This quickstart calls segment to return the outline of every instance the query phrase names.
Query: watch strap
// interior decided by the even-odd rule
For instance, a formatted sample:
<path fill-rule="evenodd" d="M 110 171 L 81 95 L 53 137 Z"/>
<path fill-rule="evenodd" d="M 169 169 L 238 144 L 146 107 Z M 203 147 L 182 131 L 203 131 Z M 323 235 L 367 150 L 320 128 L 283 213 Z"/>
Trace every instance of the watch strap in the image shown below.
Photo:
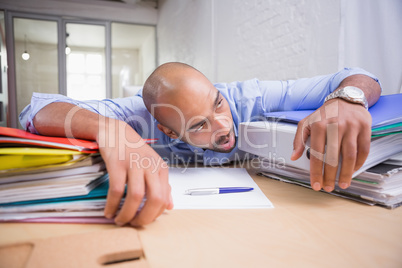
<path fill-rule="evenodd" d="M 358 98 L 350 96 L 347 94 L 345 89 L 348 87 L 345 87 L 333 92 L 326 97 L 324 101 L 324 103 L 332 99 L 336 98 L 340 98 L 349 102 L 352 103 L 360 104 L 365 107 L 366 110 L 368 110 L 368 103 L 366 98 L 362 90 L 356 87 L 353 87 L 354 90 L 359 90 L 361 93 L 361 97 Z"/>

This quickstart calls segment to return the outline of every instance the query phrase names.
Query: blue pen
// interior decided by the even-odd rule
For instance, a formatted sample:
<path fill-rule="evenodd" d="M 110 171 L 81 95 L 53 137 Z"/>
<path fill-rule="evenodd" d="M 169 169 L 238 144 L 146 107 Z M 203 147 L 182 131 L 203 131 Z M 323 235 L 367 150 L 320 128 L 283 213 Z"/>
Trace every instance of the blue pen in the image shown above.
<path fill-rule="evenodd" d="M 252 191 L 255 188 L 247 187 L 219 187 L 217 188 L 206 188 L 190 189 L 185 191 L 185 194 L 190 195 L 210 195 L 215 194 L 232 193 L 236 193 Z"/>

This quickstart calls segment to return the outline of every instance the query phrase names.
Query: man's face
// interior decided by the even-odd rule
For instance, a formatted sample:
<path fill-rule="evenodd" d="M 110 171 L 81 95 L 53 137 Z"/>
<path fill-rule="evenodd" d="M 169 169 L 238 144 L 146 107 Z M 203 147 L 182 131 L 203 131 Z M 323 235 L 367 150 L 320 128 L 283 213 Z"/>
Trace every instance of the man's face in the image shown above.
<path fill-rule="evenodd" d="M 158 105 L 159 113 L 163 119 L 164 125 L 174 132 L 172 138 L 178 138 L 187 143 L 200 148 L 213 150 L 220 152 L 230 152 L 235 146 L 236 142 L 234 132 L 233 120 L 229 105 L 227 101 L 211 83 L 196 83 L 180 93 L 172 96 L 166 96 L 163 104 Z"/>

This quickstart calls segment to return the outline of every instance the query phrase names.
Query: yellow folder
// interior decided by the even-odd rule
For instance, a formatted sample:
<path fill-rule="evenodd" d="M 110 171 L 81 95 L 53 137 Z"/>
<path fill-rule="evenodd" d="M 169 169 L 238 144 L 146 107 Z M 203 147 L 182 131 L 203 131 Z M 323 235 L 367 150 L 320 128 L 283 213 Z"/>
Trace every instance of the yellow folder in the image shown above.
<path fill-rule="evenodd" d="M 62 149 L 40 148 L 13 147 L 11 148 L 0 148 L 0 170 L 31 167 L 62 163 L 69 161 L 73 159 L 75 155 L 80 155 L 83 153 L 76 151 Z"/>

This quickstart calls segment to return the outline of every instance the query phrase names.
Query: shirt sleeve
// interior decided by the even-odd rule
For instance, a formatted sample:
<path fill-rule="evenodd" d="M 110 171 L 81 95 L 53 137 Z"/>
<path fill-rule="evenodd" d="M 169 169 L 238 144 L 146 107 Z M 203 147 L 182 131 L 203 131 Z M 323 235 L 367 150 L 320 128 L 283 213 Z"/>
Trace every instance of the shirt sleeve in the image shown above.
<path fill-rule="evenodd" d="M 360 68 L 345 68 L 337 73 L 322 76 L 318 76 L 311 78 L 305 78 L 296 80 L 280 81 L 258 81 L 262 96 L 262 104 L 264 112 L 268 112 L 293 110 L 318 109 L 324 102 L 325 97 L 335 90 L 346 77 L 357 74 L 363 74 L 370 77 L 379 83 L 379 79 L 372 74 Z"/>
<path fill-rule="evenodd" d="M 78 101 L 62 95 L 56 94 L 33 93 L 30 104 L 26 106 L 19 116 L 20 123 L 24 129 L 32 133 L 38 133 L 33 123 L 33 119 L 35 116 L 42 108 L 51 103 L 60 102 L 64 102 L 73 104 L 98 114 L 126 122 L 141 133 L 143 129 L 141 126 L 144 120 L 151 120 L 150 115 L 146 109 L 142 99 L 141 93 L 131 97 L 126 98 L 110 99 L 100 100 Z"/>

